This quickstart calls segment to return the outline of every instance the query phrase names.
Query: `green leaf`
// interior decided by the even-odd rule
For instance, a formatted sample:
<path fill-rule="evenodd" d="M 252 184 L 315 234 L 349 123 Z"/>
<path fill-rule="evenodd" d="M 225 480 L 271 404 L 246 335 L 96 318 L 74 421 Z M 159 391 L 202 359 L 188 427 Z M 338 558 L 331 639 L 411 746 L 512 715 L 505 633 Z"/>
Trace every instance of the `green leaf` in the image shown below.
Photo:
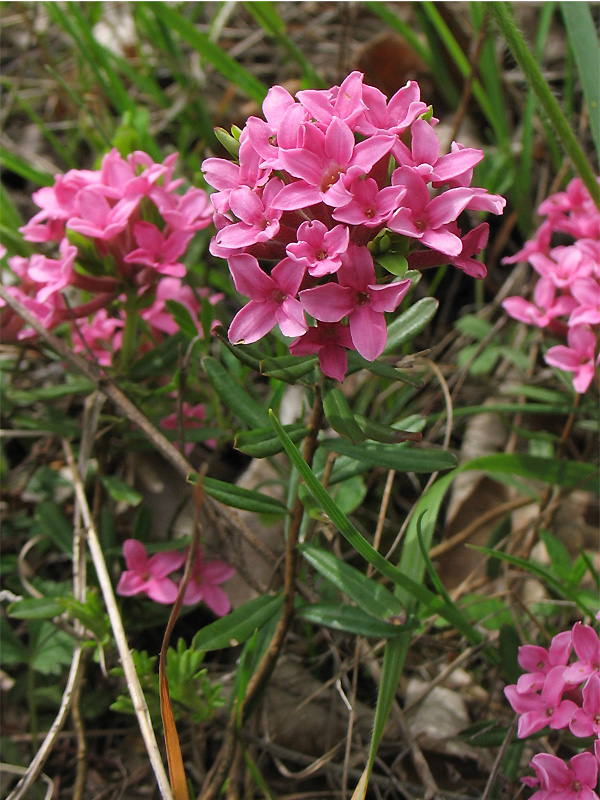
<path fill-rule="evenodd" d="M 266 428 L 269 424 L 268 412 L 250 395 L 243 389 L 238 384 L 222 364 L 212 357 L 205 357 L 202 362 L 210 383 L 226 406 L 238 419 L 250 428 Z"/>
<path fill-rule="evenodd" d="M 433 472 L 451 468 L 456 465 L 456 457 L 448 451 L 407 447 L 407 443 L 388 445 L 375 442 L 364 442 L 354 445 L 343 439 L 327 439 L 320 442 L 320 446 L 327 450 L 351 457 L 371 467 L 378 467 L 400 471 L 413 472 Z"/>
<path fill-rule="evenodd" d="M 596 205 L 600 208 L 600 190 L 593 168 L 588 161 L 574 132 L 543 75 L 539 65 L 531 53 L 513 18 L 513 9 L 508 2 L 486 2 L 486 8 L 497 24 L 507 44 L 548 117 L 565 150 L 590 193 Z"/>
<path fill-rule="evenodd" d="M 191 341 L 200 335 L 199 323 L 194 319 L 188 309 L 183 305 L 177 301 L 168 299 L 165 303 L 166 308 L 170 312 L 180 331 L 187 340 Z"/>
<path fill-rule="evenodd" d="M 6 396 L 13 402 L 18 404 L 29 405 L 37 401 L 53 400 L 65 396 L 83 393 L 90 393 L 95 387 L 95 383 L 86 379 L 75 379 L 69 379 L 66 383 L 59 383 L 52 386 L 32 387 L 25 390 L 19 390 L 9 386 L 6 387 Z"/>
<path fill-rule="evenodd" d="M 131 506 L 137 506 L 143 498 L 141 493 L 134 489 L 121 479 L 115 476 L 102 476 L 101 481 L 111 498 L 117 502 L 123 502 Z"/>
<path fill-rule="evenodd" d="M 341 390 L 337 387 L 323 393 L 323 408 L 325 416 L 331 426 L 334 430 L 354 443 L 362 442 L 365 438 L 365 435 L 359 426 Z"/>
<path fill-rule="evenodd" d="M 244 431 L 237 434 L 234 441 L 234 447 L 244 453 L 254 458 L 261 458 L 275 455 L 283 450 L 283 446 L 271 427 L 248 431 Z M 292 441 L 296 443 L 306 437 L 310 429 L 301 423 L 295 423 L 284 426 L 287 433 Z"/>
<path fill-rule="evenodd" d="M 42 620 L 32 620 L 29 624 L 30 637 L 29 644 L 29 662 L 34 669 L 44 675 L 60 675 L 63 668 L 71 664 L 73 653 L 73 639 L 66 633 L 56 628 L 52 624 Z"/>
<path fill-rule="evenodd" d="M 16 174 L 28 181 L 40 186 L 50 186 L 54 184 L 54 179 L 52 175 L 37 169 L 19 156 L 10 152 L 3 147 L 0 147 L 0 164 L 3 168 Z"/>
<path fill-rule="evenodd" d="M 337 505 L 316 477 L 294 444 L 290 440 L 272 411 L 270 411 L 272 423 L 283 443 L 288 455 L 309 489 L 333 523 L 354 549 L 385 576 L 391 580 L 407 594 L 423 603 L 430 613 L 438 613 L 465 635 L 473 644 L 480 644 L 481 637 L 473 638 L 471 625 L 465 628 L 461 617 L 457 617 L 455 610 L 427 589 L 423 584 L 397 569 L 372 547 Z"/>
<path fill-rule="evenodd" d="M 393 623 L 379 620 L 359 608 L 345 605 L 317 604 L 301 606 L 297 611 L 297 615 L 305 621 L 340 631 L 366 637 L 384 638 L 388 639 L 400 635 L 409 628 L 405 625 L 397 625 Z"/>
<path fill-rule="evenodd" d="M 517 475 L 558 483 L 569 488 L 585 484 L 598 475 L 597 468 L 593 465 L 576 462 L 559 462 L 552 459 L 544 459 L 526 455 L 501 453 L 477 458 L 470 461 L 437 480 L 421 497 L 415 507 L 404 537 L 402 553 L 399 565 L 400 570 L 418 581 L 422 581 L 425 569 L 418 539 L 421 525 L 424 548 L 429 549 L 440 508 L 446 493 L 458 473 L 473 470 L 484 470 L 494 473 Z M 411 604 L 411 594 L 399 589 L 399 596 L 409 608 Z"/>
<path fill-rule="evenodd" d="M 600 157 L 600 82 L 597 78 L 600 74 L 600 50 L 596 26 L 591 13 L 590 4 L 586 2 L 561 2 L 560 6 L 567 30 L 580 78 L 584 96 L 588 110 L 588 118 L 597 155 Z"/>
<path fill-rule="evenodd" d="M 245 2 L 244 5 L 266 32 L 273 37 L 301 67 L 305 84 L 313 88 L 326 88 L 326 84 L 323 79 L 313 66 L 310 59 L 306 57 L 291 38 L 287 35 L 285 22 L 278 14 L 274 2 Z"/>
<path fill-rule="evenodd" d="M 432 297 L 426 297 L 419 300 L 388 325 L 387 342 L 383 354 L 388 355 L 394 353 L 404 344 L 410 341 L 425 328 L 434 317 L 439 305 L 439 301 Z"/>
<path fill-rule="evenodd" d="M 406 635 L 389 639 L 386 644 L 379 688 L 367 769 L 369 773 L 374 763 L 375 758 L 391 708 L 395 700 L 395 696 L 402 672 L 411 636 Z"/>
<path fill-rule="evenodd" d="M 240 144 L 239 140 L 230 134 L 224 129 L 220 127 L 215 127 L 214 131 L 216 137 L 219 142 L 234 159 L 238 160 L 239 156 Z"/>
<path fill-rule="evenodd" d="M 389 272 L 396 276 L 403 277 L 408 269 L 408 262 L 406 256 L 400 253 L 394 253 L 390 252 L 377 255 L 375 260 Z"/>
<path fill-rule="evenodd" d="M 502 551 L 494 550 L 489 548 L 471 545 L 467 545 L 469 548 L 485 554 L 491 557 L 500 559 L 520 568 L 540 578 L 554 591 L 560 596 L 571 601 L 581 608 L 583 612 L 592 617 L 598 610 L 587 606 L 579 593 L 571 588 L 566 586 L 562 580 L 557 578 L 552 572 L 535 561 L 522 559 Z"/>
<path fill-rule="evenodd" d="M 316 570 L 339 590 L 347 595 L 361 609 L 372 616 L 384 620 L 392 616 L 402 615 L 404 611 L 402 604 L 389 590 L 372 578 L 368 577 L 362 572 L 331 553 L 314 545 L 304 544 L 299 547 L 302 555 Z"/>
<path fill-rule="evenodd" d="M 16 664 L 21 664 L 26 662 L 28 657 L 27 649 L 14 631 L 7 619 L 3 614 L 0 618 L 0 640 L 2 644 L 2 662 L 4 667 Z"/>
<path fill-rule="evenodd" d="M 367 370 L 378 376 L 391 381 L 400 381 L 408 383 L 418 388 L 422 386 L 422 381 L 418 378 L 413 377 L 410 373 L 405 370 L 400 370 L 380 359 L 371 362 L 366 360 L 355 351 L 348 351 L 348 375 L 352 374 L 362 369 Z"/>
<path fill-rule="evenodd" d="M 205 477 L 203 483 L 206 494 L 227 506 L 264 514 L 274 514 L 279 515 L 287 513 L 287 508 L 282 502 L 257 491 L 246 489 L 242 487 L 212 478 Z M 188 476 L 188 480 L 195 485 L 200 477 L 193 473 Z"/>
<path fill-rule="evenodd" d="M 304 358 L 300 358 L 290 355 L 273 358 L 262 358 L 260 361 L 260 373 L 292 384 L 300 378 L 312 371 L 318 362 L 317 356 L 311 356 Z"/>
<path fill-rule="evenodd" d="M 232 647 L 245 642 L 281 608 L 284 598 L 280 595 L 263 595 L 250 601 L 231 612 L 226 616 L 215 621 L 200 630 L 194 637 L 192 645 L 195 650 L 208 651 Z"/>
<path fill-rule="evenodd" d="M 35 515 L 38 522 L 42 529 L 43 534 L 47 535 L 65 554 L 72 555 L 73 547 L 73 528 L 70 522 L 66 518 L 57 504 L 51 501 L 47 501 L 39 504 L 36 509 Z"/>
<path fill-rule="evenodd" d="M 47 619 L 51 619 L 63 613 L 63 607 L 53 598 L 48 597 L 34 598 L 28 597 L 11 603 L 8 607 L 8 614 L 12 617 L 19 619 L 31 619 L 36 620 Z"/>
<path fill-rule="evenodd" d="M 232 58 L 189 20 L 173 7 L 163 2 L 143 3 L 148 11 L 162 21 L 167 28 L 175 31 L 196 50 L 201 57 L 211 62 L 216 69 L 234 86 L 238 88 L 257 103 L 261 104 L 267 92 L 267 87 L 250 73 L 238 62 Z"/>
<path fill-rule="evenodd" d="M 368 439 L 381 443 L 392 444 L 397 444 L 407 439 L 407 432 L 375 421 L 357 414 L 356 413 L 355 418 Z"/>

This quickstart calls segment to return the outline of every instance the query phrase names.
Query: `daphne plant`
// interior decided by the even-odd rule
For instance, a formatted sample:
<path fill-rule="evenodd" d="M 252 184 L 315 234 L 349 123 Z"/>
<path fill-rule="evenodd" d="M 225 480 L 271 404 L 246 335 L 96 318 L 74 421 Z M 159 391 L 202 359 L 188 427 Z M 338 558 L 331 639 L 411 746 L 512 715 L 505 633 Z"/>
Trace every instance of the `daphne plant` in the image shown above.
<path fill-rule="evenodd" d="M 449 153 L 442 154 L 432 110 L 421 100 L 419 84 L 412 80 L 389 100 L 377 89 L 364 83 L 362 74 L 354 71 L 339 85 L 327 90 L 300 90 L 294 99 L 282 86 L 271 87 L 263 104 L 264 120 L 251 116 L 243 129 L 221 137 L 237 159 L 236 163 L 219 158 L 209 158 L 202 164 L 207 182 L 217 190 L 211 196 L 217 233 L 211 244 L 212 255 L 226 258 L 237 290 L 250 299 L 235 317 L 228 331 L 231 342 L 253 344 L 277 326 L 283 335 L 292 339 L 289 352 L 298 356 L 317 353 L 322 373 L 341 382 L 348 371 L 347 351 L 354 350 L 371 363 L 383 353 L 387 339 L 386 314 L 396 311 L 412 284 L 408 270 L 450 263 L 474 277 L 484 277 L 486 268 L 475 258 L 487 244 L 488 227 L 485 221 L 463 233 L 458 221 L 464 211 L 502 213 L 506 200 L 471 184 L 474 167 L 483 159 L 483 151 L 453 142 Z"/>
<path fill-rule="evenodd" d="M 25 240 L 45 249 L 28 257 L 12 256 L 7 262 L 17 281 L 8 289 L 50 330 L 64 323 L 70 324 L 74 352 L 89 352 L 104 367 L 115 366 L 124 373 L 136 354 L 179 330 L 172 316 L 166 310 L 166 301 L 175 301 L 197 319 L 202 296 L 210 294 L 204 287 L 194 289 L 186 283 L 187 269 L 181 260 L 196 232 L 210 225 L 212 216 L 208 196 L 202 189 L 191 187 L 181 194 L 182 179 L 173 178 L 177 154 L 170 155 L 160 164 L 143 152 L 137 151 L 125 158 L 114 148 L 103 157 L 99 170 L 73 170 L 56 176 L 53 185 L 44 187 L 33 194 L 33 200 L 40 209 L 20 230 Z M 4 340 L 29 338 L 33 333 L 10 309 L 3 307 L 0 322 Z M 136 334 L 145 325 L 146 335 L 141 342 Z M 52 256 L 44 254 L 53 246 L 58 251 Z"/>

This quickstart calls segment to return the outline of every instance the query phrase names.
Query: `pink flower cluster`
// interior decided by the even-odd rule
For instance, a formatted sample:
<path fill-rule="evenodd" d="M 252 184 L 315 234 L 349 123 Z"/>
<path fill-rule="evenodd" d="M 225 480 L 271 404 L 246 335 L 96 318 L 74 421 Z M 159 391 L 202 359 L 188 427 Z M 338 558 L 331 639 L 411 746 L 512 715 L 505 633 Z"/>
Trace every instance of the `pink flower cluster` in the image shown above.
<path fill-rule="evenodd" d="M 596 367 L 600 362 L 598 347 L 600 327 L 600 214 L 587 190 L 579 178 L 574 178 L 565 190 L 549 197 L 539 206 L 538 213 L 545 217 L 536 234 L 516 256 L 505 259 L 503 263 L 529 262 L 539 276 L 531 303 L 521 297 L 508 297 L 502 305 L 510 316 L 523 322 L 547 329 L 567 340 L 567 345 L 562 344 L 551 347 L 544 357 L 548 364 L 573 374 L 573 385 L 577 393 L 585 393 L 594 377 Z M 552 245 L 553 234 L 563 234 L 572 243 Z"/>
<path fill-rule="evenodd" d="M 169 576 L 182 568 L 185 563 L 187 554 L 180 551 L 164 551 L 149 557 L 143 544 L 136 539 L 129 539 L 124 542 L 123 550 L 127 568 L 121 575 L 116 591 L 123 596 L 130 596 L 142 593 L 157 603 L 170 604 L 174 602 L 178 593 L 178 586 Z M 219 585 L 232 577 L 235 572 L 233 568 L 220 561 L 204 562 L 201 549 L 194 564 L 192 573 L 183 598 L 184 605 L 194 605 L 202 601 L 218 616 L 224 616 L 229 612 L 231 605 L 226 593 Z"/>
<path fill-rule="evenodd" d="M 284 336 L 295 338 L 289 349 L 297 356 L 318 353 L 322 373 L 341 381 L 347 371 L 347 350 L 354 350 L 371 362 L 383 352 L 387 338 L 386 312 L 395 311 L 409 289 L 410 279 L 396 279 L 373 260 L 378 233 L 386 229 L 412 268 L 451 263 L 474 277 L 483 277 L 486 269 L 475 257 L 487 243 L 488 227 L 484 222 L 463 236 L 456 220 L 465 209 L 501 214 L 505 199 L 470 185 L 475 165 L 482 160 L 484 152 L 453 142 L 450 153 L 442 154 L 431 111 L 421 99 L 418 83 L 410 81 L 389 100 L 377 89 L 363 83 L 363 74 L 354 71 L 341 84 L 326 91 L 305 90 L 292 97 L 282 86 L 271 87 L 263 104 L 264 119 L 250 116 L 239 138 L 238 163 L 209 157 L 202 166 L 207 182 L 218 191 L 212 194 L 217 232 L 210 247 L 213 255 L 226 258 L 237 290 L 250 299 L 235 317 L 229 330 L 230 342 L 255 343 L 277 325 Z"/>
<path fill-rule="evenodd" d="M 9 267 L 20 282 L 8 288 L 48 329 L 66 321 L 73 322 L 73 344 L 76 351 L 90 349 L 102 365 L 110 365 L 113 354 L 120 348 L 125 320 L 122 302 L 107 310 L 112 302 L 134 294 L 140 299 L 141 315 L 154 339 L 177 332 L 177 325 L 165 309 L 166 299 L 176 300 L 195 315 L 201 306 L 196 292 L 182 282 L 187 270 L 181 259 L 195 233 L 211 224 L 212 210 L 206 192 L 192 187 L 182 194 L 177 193 L 183 181 L 172 177 L 177 154 L 167 157 L 162 164 L 155 163 L 147 153 L 136 151 L 125 159 L 114 149 L 104 156 L 99 170 L 73 170 L 56 176 L 54 185 L 42 188 L 34 193 L 33 200 L 41 210 L 20 230 L 25 240 L 43 246 L 58 245 L 58 253 L 53 256 L 37 253 L 28 258 L 14 256 L 8 259 Z M 27 338 L 31 333 L 9 309 L 3 308 L 0 325 L 4 339 Z"/>
<path fill-rule="evenodd" d="M 540 789 L 532 797 L 540 800 L 599 800 L 596 791 L 600 753 L 600 640 L 593 627 L 577 622 L 571 631 L 562 632 L 554 637 L 548 649 L 534 645 L 525 645 L 519 648 L 518 662 L 525 671 L 516 684 L 505 687 L 505 694 L 513 709 L 519 714 L 518 734 L 520 738 L 526 737 L 548 726 L 553 730 L 568 729 L 577 738 L 596 737 L 594 753 L 586 752 L 573 756 L 568 767 L 559 757 L 548 754 L 537 754 L 531 763 L 537 777 L 523 779 L 526 784 Z M 569 663 L 574 652 L 575 659 Z"/>

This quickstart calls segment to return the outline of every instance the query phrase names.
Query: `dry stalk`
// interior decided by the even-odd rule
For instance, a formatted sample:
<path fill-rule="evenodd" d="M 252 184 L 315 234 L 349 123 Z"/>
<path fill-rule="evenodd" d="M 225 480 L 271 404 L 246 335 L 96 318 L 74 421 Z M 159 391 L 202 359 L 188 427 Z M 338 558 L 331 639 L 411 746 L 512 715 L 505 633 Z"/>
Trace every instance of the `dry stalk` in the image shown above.
<path fill-rule="evenodd" d="M 171 789 L 157 745 L 144 695 L 136 671 L 125 633 L 108 571 L 96 529 L 90 512 L 81 478 L 68 443 L 64 442 L 65 455 L 72 473 L 76 496 L 86 533 L 88 544 L 107 610 L 113 633 L 125 674 L 126 680 L 140 729 L 157 782 L 163 800 L 173 800 Z"/>

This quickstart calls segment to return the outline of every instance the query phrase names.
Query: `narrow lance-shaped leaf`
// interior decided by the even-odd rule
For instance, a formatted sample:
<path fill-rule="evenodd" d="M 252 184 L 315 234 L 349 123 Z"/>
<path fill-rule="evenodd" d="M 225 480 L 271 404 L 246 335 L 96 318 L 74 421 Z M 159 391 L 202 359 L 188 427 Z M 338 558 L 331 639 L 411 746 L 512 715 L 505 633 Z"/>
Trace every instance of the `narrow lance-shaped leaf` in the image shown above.
<path fill-rule="evenodd" d="M 281 608 L 283 597 L 279 595 L 263 595 L 248 602 L 232 611 L 226 616 L 216 620 L 203 628 L 194 637 L 192 645 L 195 650 L 208 651 L 236 646 L 245 642 Z"/>
<path fill-rule="evenodd" d="M 250 428 L 266 428 L 269 424 L 269 417 L 267 411 L 247 392 L 239 385 L 222 364 L 212 357 L 206 357 L 202 363 L 212 387 L 227 407 L 236 417 Z"/>
<path fill-rule="evenodd" d="M 474 644 L 479 644 L 482 637 L 478 634 L 475 638 L 471 625 L 465 628 L 463 619 L 455 614 L 455 609 L 449 606 L 420 583 L 403 573 L 395 567 L 373 548 L 339 508 L 318 480 L 296 447 L 291 441 L 272 411 L 270 411 L 272 423 L 283 443 L 286 452 L 310 491 L 342 535 L 347 539 L 357 552 L 389 579 L 425 605 L 429 613 L 437 613 L 449 622 L 470 641 Z"/>
<path fill-rule="evenodd" d="M 336 387 L 324 393 L 323 400 L 323 408 L 326 419 L 334 430 L 347 438 L 354 443 L 362 442 L 366 436 L 359 426 L 350 408 L 346 399 L 340 389 Z"/>

